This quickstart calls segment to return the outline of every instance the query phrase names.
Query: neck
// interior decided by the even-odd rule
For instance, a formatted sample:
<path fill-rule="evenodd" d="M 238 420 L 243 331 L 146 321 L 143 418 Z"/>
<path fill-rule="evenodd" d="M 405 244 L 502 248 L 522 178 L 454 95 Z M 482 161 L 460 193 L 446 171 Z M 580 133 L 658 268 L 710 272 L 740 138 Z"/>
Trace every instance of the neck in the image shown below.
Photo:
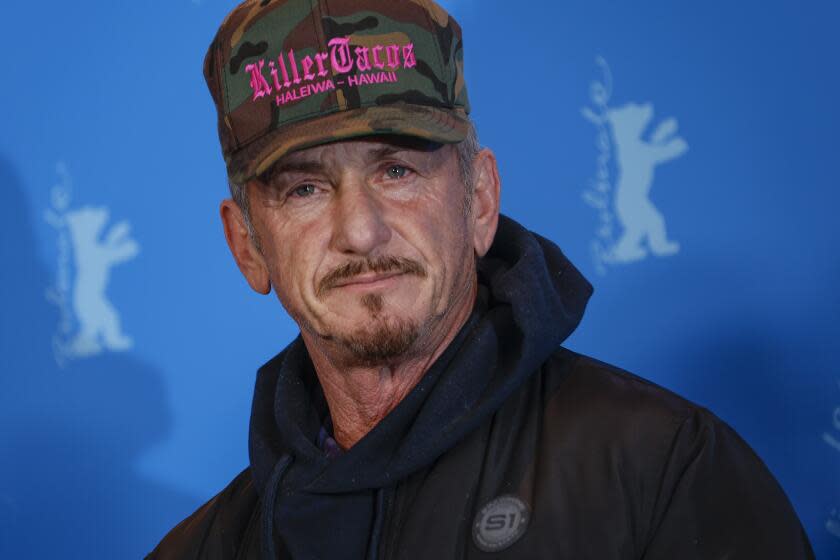
<path fill-rule="evenodd" d="M 414 387 L 451 342 L 467 320 L 473 308 L 477 291 L 477 283 L 473 282 L 445 316 L 429 332 L 429 339 L 423 342 L 421 351 L 401 360 L 370 366 L 360 366 L 348 365 L 343 353 L 322 343 L 306 331 L 302 331 L 302 337 L 309 353 L 328 405 L 333 424 L 335 441 L 344 449 L 352 447 L 397 406 Z"/>

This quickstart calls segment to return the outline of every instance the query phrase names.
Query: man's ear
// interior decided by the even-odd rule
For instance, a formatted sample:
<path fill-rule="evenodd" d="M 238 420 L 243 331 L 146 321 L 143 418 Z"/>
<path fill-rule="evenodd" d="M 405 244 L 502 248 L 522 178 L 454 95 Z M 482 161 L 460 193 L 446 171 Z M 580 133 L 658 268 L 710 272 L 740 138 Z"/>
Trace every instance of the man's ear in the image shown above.
<path fill-rule="evenodd" d="M 248 232 L 242 212 L 237 203 L 232 199 L 226 199 L 221 202 L 220 213 L 228 246 L 240 270 L 245 277 L 252 289 L 261 294 L 268 294 L 270 290 L 270 281 L 268 268 L 262 255 L 257 249 Z"/>
<path fill-rule="evenodd" d="M 485 148 L 478 153 L 473 162 L 474 174 L 474 191 L 472 197 L 472 212 L 470 217 L 473 223 L 473 242 L 475 251 L 478 257 L 484 256 L 492 244 L 497 229 L 500 206 L 500 180 L 495 156 L 491 149 Z"/>

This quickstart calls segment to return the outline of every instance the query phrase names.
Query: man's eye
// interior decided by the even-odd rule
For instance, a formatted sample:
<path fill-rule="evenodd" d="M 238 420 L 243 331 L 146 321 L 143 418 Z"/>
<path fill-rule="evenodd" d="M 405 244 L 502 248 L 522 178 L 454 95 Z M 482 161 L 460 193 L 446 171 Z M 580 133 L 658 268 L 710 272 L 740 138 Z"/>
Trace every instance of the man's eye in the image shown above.
<path fill-rule="evenodd" d="M 290 193 L 292 196 L 299 197 L 307 197 L 315 193 L 316 186 L 312 184 L 302 184 L 292 189 Z"/>
<path fill-rule="evenodd" d="M 408 173 L 408 169 L 404 166 L 395 164 L 389 166 L 386 172 L 389 178 L 398 179 L 404 177 Z"/>

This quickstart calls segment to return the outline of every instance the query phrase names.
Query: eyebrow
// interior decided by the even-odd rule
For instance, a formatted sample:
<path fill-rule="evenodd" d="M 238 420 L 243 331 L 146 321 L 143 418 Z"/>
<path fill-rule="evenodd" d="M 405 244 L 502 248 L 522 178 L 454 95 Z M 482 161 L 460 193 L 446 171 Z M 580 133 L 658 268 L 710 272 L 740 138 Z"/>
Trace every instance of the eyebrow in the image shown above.
<path fill-rule="evenodd" d="M 368 156 L 371 160 L 377 160 L 398 153 L 408 151 L 418 151 L 407 147 L 385 146 L 384 147 L 372 150 Z"/>
<path fill-rule="evenodd" d="M 321 164 L 315 161 L 307 161 L 293 162 L 279 162 L 268 169 L 265 173 L 265 178 L 270 179 L 282 174 L 293 173 L 316 173 L 322 171 L 323 167 Z"/>

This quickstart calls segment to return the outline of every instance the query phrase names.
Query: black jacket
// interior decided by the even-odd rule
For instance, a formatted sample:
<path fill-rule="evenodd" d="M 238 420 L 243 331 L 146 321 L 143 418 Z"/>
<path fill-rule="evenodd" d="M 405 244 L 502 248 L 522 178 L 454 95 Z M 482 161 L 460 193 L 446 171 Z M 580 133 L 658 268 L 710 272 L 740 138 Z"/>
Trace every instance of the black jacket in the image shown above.
<path fill-rule="evenodd" d="M 155 559 L 410 559 L 549 558 L 581 560 L 799 559 L 813 557 L 807 538 L 782 489 L 746 443 L 714 414 L 628 372 L 559 346 L 578 325 L 593 289 L 555 245 L 502 216 L 494 245 L 479 266 L 480 290 L 473 313 L 455 339 L 405 399 L 365 437 L 341 456 L 329 460 L 315 442 L 330 413 L 300 337 L 259 370 L 253 403 L 249 447 L 251 463 L 227 488 L 174 528 L 148 557 Z"/>

